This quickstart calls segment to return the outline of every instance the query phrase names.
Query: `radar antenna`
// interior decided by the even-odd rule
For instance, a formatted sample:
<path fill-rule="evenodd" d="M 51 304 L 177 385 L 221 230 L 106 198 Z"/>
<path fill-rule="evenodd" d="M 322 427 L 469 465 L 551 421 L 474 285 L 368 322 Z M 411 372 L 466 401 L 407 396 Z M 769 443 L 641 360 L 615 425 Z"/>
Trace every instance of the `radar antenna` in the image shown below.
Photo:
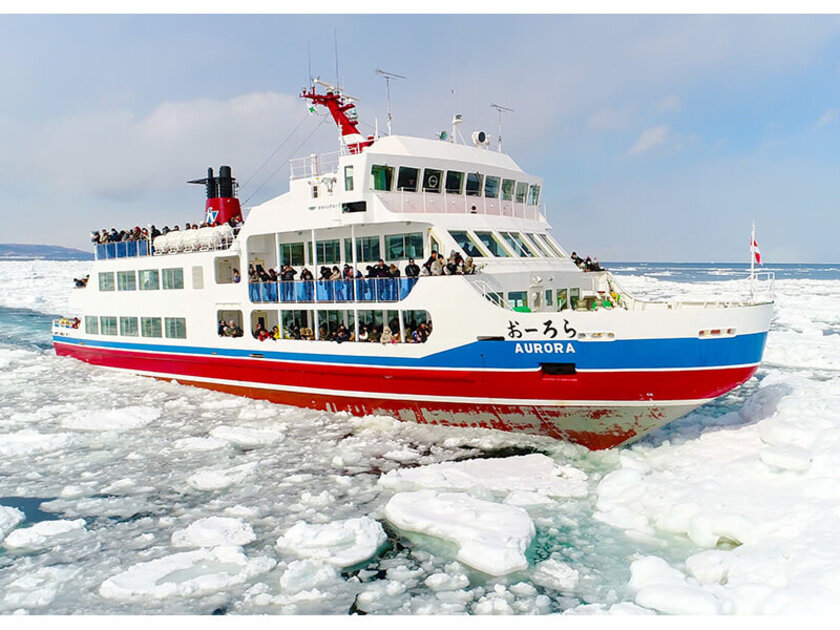
<path fill-rule="evenodd" d="M 391 112 L 390 85 L 390 81 L 396 79 L 406 79 L 406 77 L 401 75 L 384 71 L 380 69 L 376 69 L 376 74 L 383 77 L 386 83 L 387 114 L 387 125 L 388 135 L 390 136 L 392 131 L 391 128 L 392 117 Z"/>
<path fill-rule="evenodd" d="M 497 110 L 499 116 L 498 129 L 498 152 L 501 153 L 502 151 L 502 112 L 514 112 L 514 110 L 497 104 L 491 103 L 490 106 Z"/>

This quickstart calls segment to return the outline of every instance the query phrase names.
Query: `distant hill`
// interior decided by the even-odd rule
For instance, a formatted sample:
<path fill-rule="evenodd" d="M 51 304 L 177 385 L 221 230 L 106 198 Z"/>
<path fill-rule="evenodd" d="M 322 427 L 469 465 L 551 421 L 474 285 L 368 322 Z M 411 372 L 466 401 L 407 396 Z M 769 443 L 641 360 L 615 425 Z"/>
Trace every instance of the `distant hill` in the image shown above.
<path fill-rule="evenodd" d="M 35 259 L 58 260 L 90 260 L 94 258 L 93 253 L 75 249 L 58 246 L 30 244 L 0 244 L 0 260 L 7 259 Z"/>

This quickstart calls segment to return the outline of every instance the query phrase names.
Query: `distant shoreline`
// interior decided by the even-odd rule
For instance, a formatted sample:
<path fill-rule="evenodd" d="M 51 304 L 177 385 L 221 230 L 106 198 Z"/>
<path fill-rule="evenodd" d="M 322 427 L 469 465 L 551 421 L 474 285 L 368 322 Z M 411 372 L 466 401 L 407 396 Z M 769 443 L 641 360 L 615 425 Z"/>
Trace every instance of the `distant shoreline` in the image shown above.
<path fill-rule="evenodd" d="M 71 248 L 61 246 L 34 244 L 0 244 L 0 260 L 29 260 L 33 259 L 52 260 L 94 260 L 93 253 Z"/>

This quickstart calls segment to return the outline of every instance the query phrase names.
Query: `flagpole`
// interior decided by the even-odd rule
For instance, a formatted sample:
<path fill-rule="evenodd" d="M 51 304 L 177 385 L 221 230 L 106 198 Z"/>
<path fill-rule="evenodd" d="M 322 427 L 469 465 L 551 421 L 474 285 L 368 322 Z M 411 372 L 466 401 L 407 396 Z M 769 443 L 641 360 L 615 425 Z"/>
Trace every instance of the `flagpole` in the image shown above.
<path fill-rule="evenodd" d="M 755 225 L 753 220 L 752 227 L 750 246 L 750 297 L 752 301 L 754 295 L 754 291 L 755 271 L 754 272 L 755 256 L 754 248 L 755 240 Z"/>

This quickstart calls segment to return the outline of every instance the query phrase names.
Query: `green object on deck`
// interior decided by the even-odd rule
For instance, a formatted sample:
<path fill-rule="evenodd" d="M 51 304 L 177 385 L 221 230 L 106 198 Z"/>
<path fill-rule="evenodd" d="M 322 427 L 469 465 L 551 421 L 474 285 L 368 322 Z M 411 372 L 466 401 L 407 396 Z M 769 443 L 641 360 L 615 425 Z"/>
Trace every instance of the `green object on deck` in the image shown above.
<path fill-rule="evenodd" d="M 531 309 L 529 307 L 525 306 L 518 306 L 513 308 L 514 311 L 519 312 L 526 313 L 530 313 Z"/>

